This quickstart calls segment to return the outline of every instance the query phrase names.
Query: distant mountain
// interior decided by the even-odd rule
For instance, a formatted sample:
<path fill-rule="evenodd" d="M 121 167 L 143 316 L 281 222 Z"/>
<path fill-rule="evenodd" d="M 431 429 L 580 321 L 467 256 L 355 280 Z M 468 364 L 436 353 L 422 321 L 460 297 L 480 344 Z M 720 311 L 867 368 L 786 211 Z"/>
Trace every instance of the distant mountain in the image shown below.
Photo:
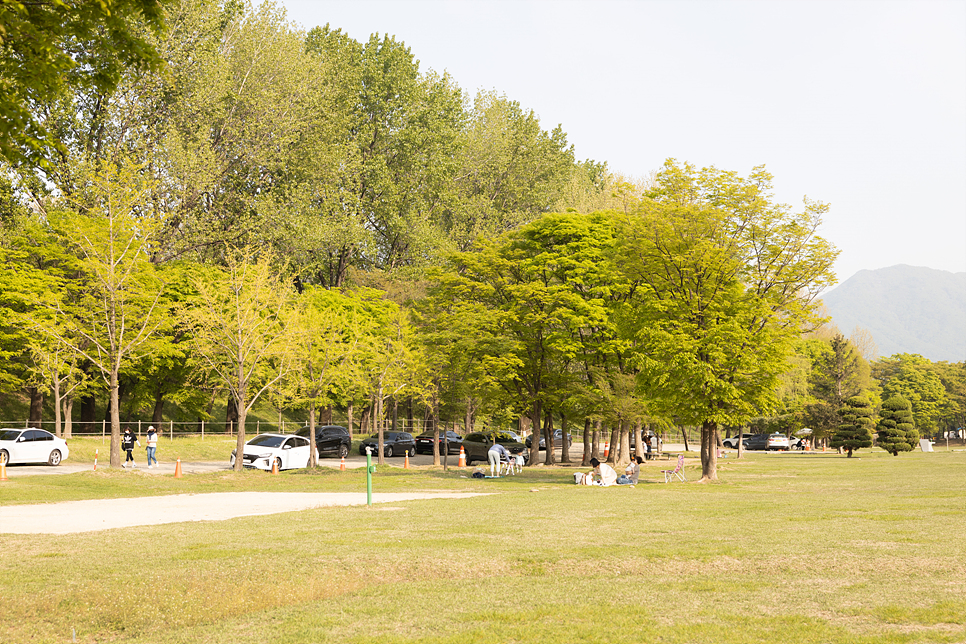
<path fill-rule="evenodd" d="M 892 267 L 874 270 L 861 270 L 821 298 L 841 333 L 848 336 L 857 325 L 870 331 L 882 357 L 900 353 L 918 353 L 931 360 L 957 362 L 966 360 L 966 274 L 898 264 Z"/>

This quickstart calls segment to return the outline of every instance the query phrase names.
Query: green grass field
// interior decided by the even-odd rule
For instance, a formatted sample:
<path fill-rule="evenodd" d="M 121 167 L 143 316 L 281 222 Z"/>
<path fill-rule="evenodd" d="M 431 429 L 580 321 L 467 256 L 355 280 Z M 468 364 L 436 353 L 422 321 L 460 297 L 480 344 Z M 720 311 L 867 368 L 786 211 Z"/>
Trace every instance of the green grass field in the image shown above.
<path fill-rule="evenodd" d="M 818 643 L 966 642 L 966 493 L 966 452 L 913 453 L 895 457 L 865 449 L 851 460 L 834 454 L 758 454 L 721 461 L 721 484 L 657 483 L 664 462 L 644 465 L 644 483 L 632 489 L 574 487 L 571 468 L 530 468 L 519 477 L 477 481 L 458 470 L 380 468 L 375 477 L 376 491 L 444 490 L 491 491 L 493 496 L 317 510 L 208 523 L 184 523 L 66 536 L 4 535 L 0 567 L 0 642 L 70 642 L 74 628 L 79 642 L 503 643 L 507 642 Z M 0 525 L 5 504 L 76 498 L 119 498 L 118 503 L 151 503 L 146 494 L 247 490 L 364 491 L 364 472 L 328 470 L 270 475 L 262 472 L 222 473 L 175 478 L 118 471 L 18 478 L 0 485 Z"/>

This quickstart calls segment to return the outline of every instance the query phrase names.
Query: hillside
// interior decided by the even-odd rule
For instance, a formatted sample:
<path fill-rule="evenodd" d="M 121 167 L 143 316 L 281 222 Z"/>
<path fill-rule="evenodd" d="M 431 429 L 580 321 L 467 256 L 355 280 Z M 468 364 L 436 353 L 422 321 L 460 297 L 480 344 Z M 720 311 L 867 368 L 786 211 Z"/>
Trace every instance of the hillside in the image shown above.
<path fill-rule="evenodd" d="M 956 362 L 966 360 L 966 274 L 905 265 L 899 265 L 881 269 L 859 271 L 822 298 L 833 321 L 846 336 L 857 326 L 868 328 L 878 346 L 880 355 L 887 356 L 897 353 L 918 353 L 929 359 Z"/>

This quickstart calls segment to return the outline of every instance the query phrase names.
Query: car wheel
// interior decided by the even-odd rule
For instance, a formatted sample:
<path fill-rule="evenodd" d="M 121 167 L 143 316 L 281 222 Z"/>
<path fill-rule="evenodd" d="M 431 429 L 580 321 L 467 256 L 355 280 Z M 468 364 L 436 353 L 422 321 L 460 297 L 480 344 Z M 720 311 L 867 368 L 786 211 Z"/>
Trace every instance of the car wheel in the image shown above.
<path fill-rule="evenodd" d="M 412 448 L 410 448 L 408 455 L 411 457 L 415 457 L 416 453 L 416 451 L 414 447 Z"/>
<path fill-rule="evenodd" d="M 61 463 L 62 457 L 60 450 L 54 449 L 50 454 L 48 460 L 48 465 L 53 466 L 57 466 Z"/>
<path fill-rule="evenodd" d="M 279 456 L 275 459 L 276 467 L 277 465 L 277 470 L 280 471 L 282 470 L 282 460 Z"/>
<path fill-rule="evenodd" d="M 385 457 L 390 457 L 393 455 L 393 451 L 391 446 L 386 446 L 384 449 L 384 453 Z"/>
<path fill-rule="evenodd" d="M 231 467 L 233 467 L 235 463 L 235 457 L 233 454 L 230 458 L 229 463 Z"/>
<path fill-rule="evenodd" d="M 349 454 L 349 447 L 343 444 L 341 444 L 339 450 L 339 454 L 340 458 L 344 458 L 348 456 Z"/>
<path fill-rule="evenodd" d="M 0 450 L 0 460 L 1 460 L 6 464 L 8 464 L 10 459 L 9 454 L 7 450 Z"/>

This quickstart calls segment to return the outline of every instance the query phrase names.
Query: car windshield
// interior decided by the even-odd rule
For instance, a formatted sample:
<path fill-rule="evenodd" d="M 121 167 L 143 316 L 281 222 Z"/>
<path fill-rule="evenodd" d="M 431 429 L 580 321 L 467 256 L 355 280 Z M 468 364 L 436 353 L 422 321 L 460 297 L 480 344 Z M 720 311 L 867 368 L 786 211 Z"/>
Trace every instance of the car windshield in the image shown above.
<path fill-rule="evenodd" d="M 247 443 L 248 445 L 268 447 L 276 448 L 281 446 L 286 439 L 286 437 L 265 434 L 267 435 L 259 435 L 252 439 Z"/>
<path fill-rule="evenodd" d="M 17 439 L 21 435 L 21 430 L 11 430 L 0 430 L 0 441 L 12 441 Z"/>

